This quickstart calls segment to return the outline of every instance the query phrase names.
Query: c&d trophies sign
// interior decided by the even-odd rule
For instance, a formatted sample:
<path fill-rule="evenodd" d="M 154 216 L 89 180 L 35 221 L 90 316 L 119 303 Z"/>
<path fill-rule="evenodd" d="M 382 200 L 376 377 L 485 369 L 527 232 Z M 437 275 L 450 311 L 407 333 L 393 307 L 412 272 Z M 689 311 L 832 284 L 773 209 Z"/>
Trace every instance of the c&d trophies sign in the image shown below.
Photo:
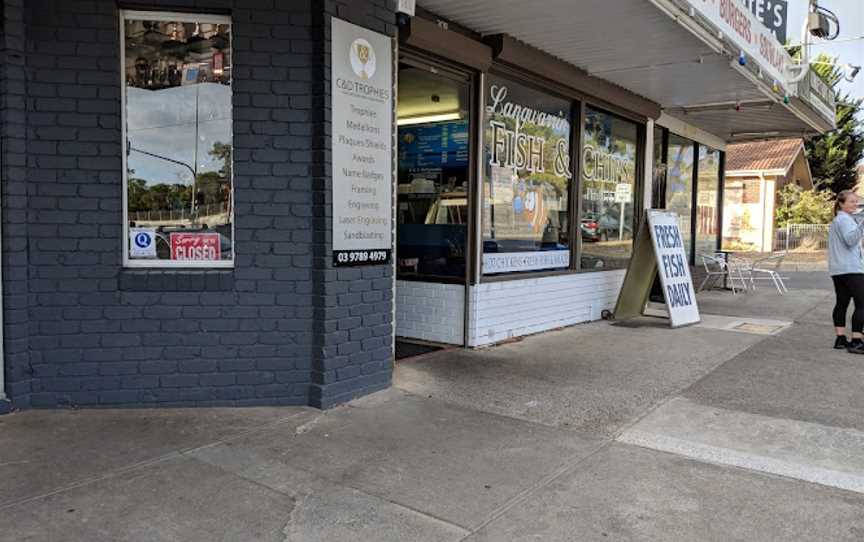
<path fill-rule="evenodd" d="M 691 277 L 688 259 L 685 250 L 677 213 L 662 211 L 650 210 L 635 239 L 633 253 L 614 313 L 614 319 L 622 320 L 643 314 L 655 276 L 659 274 L 666 305 L 672 328 L 701 322 Z"/>
<path fill-rule="evenodd" d="M 331 36 L 331 91 L 332 101 L 333 263 L 337 266 L 388 264 L 392 253 L 393 119 L 392 39 L 386 36 L 332 17 Z"/>

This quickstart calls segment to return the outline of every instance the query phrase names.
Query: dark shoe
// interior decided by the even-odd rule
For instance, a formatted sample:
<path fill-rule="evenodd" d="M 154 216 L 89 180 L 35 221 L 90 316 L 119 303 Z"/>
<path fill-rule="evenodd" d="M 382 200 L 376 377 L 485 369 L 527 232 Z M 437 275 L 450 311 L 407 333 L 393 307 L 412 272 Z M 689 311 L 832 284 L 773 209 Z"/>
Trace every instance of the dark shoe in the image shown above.
<path fill-rule="evenodd" d="M 860 341 L 854 341 L 850 342 L 846 349 L 848 353 L 859 354 L 864 354 L 864 342 Z"/>
<path fill-rule="evenodd" d="M 849 345 L 849 343 L 846 336 L 837 336 L 833 347 L 835 349 L 846 349 Z"/>

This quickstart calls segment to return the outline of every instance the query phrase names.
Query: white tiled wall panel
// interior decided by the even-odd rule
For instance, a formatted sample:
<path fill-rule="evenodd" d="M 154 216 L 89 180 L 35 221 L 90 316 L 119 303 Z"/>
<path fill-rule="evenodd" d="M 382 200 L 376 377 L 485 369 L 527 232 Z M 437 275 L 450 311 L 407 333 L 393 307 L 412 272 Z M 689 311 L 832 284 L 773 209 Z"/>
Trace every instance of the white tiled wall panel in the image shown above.
<path fill-rule="evenodd" d="M 446 284 L 396 280 L 396 336 L 457 345 L 464 345 L 464 321 L 465 285 Z"/>
<path fill-rule="evenodd" d="M 600 319 L 603 309 L 613 310 L 625 275 L 624 270 L 602 272 L 575 274 L 541 278 L 487 283 L 472 287 L 469 299 L 470 319 L 469 346 L 482 346 L 521 336 L 588 321 Z"/>

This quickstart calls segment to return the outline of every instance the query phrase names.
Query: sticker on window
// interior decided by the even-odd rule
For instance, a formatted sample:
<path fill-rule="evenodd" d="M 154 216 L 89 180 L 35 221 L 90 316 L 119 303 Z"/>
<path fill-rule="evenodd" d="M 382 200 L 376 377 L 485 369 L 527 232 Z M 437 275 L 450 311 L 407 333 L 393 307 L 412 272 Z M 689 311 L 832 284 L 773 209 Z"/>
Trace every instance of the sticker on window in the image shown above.
<path fill-rule="evenodd" d="M 131 258 L 156 258 L 156 237 L 155 230 L 151 228 L 129 228 L 129 253 Z"/>
<path fill-rule="evenodd" d="M 216 233 L 170 233 L 171 260 L 182 261 L 213 261 L 221 259 L 220 235 Z"/>

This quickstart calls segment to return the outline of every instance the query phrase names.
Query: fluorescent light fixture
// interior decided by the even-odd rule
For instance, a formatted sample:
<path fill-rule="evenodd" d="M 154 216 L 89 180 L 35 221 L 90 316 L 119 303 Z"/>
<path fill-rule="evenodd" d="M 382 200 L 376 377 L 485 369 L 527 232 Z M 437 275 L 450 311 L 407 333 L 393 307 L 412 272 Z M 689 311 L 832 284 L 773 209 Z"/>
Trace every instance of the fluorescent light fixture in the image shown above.
<path fill-rule="evenodd" d="M 431 115 L 398 118 L 397 123 L 398 126 L 410 125 L 428 123 L 458 120 L 461 118 L 461 113 L 457 112 L 450 112 L 452 113 L 447 113 Z"/>

